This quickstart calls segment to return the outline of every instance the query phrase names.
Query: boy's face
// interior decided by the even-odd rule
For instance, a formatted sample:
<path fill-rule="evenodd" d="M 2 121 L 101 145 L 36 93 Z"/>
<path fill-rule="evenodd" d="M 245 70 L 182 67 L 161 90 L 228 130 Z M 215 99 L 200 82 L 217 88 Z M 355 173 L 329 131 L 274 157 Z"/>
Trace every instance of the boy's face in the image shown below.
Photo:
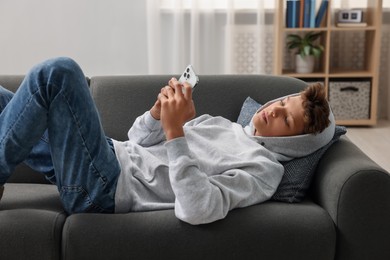
<path fill-rule="evenodd" d="M 304 130 L 304 110 L 302 102 L 303 102 L 302 98 L 299 94 L 298 96 L 288 97 L 281 100 L 275 102 L 262 110 L 256 114 L 253 118 L 253 123 L 255 130 L 254 135 L 257 136 L 273 137 L 276 136 L 290 136 L 303 134 Z"/>

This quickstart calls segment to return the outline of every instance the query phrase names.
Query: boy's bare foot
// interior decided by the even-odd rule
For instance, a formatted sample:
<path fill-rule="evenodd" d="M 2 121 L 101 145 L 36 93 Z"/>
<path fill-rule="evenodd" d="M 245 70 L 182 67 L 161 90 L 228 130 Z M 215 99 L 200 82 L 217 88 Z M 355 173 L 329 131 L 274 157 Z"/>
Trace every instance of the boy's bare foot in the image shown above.
<path fill-rule="evenodd" d="M 0 201 L 1 199 L 3 194 L 4 188 L 4 187 L 2 184 L 0 187 Z"/>

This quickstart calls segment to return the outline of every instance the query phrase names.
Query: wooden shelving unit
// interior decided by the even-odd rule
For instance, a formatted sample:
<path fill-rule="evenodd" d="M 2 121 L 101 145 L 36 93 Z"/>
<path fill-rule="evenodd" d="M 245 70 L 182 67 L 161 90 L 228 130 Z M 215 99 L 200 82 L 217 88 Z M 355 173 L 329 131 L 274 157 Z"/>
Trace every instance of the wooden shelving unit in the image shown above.
<path fill-rule="evenodd" d="M 379 73 L 380 43 L 382 15 L 382 0 L 367 0 L 367 7 L 363 9 L 363 18 L 367 25 L 366 27 L 337 27 L 337 14 L 339 10 L 332 6 L 332 0 L 329 0 L 327 12 L 319 28 L 286 28 L 285 25 L 286 0 L 277 0 L 277 5 L 275 19 L 275 24 L 276 28 L 275 39 L 276 46 L 275 51 L 275 63 L 274 72 L 278 75 L 284 75 L 299 78 L 306 81 L 310 81 L 319 80 L 323 82 L 328 94 L 329 92 L 329 83 L 334 81 L 350 79 L 353 80 L 366 80 L 370 81 L 369 114 L 367 118 L 357 119 L 336 119 L 338 125 L 375 125 L 377 121 L 377 104 Z M 324 47 L 324 51 L 321 56 L 317 61 L 316 68 L 313 73 L 305 74 L 300 74 L 296 73 L 290 68 L 284 68 L 286 53 L 287 51 L 285 38 L 288 34 L 295 33 L 304 33 L 310 31 L 323 32 L 320 41 Z M 331 43 L 344 33 L 355 32 L 364 33 L 364 46 L 361 51 L 364 52 L 364 60 L 363 69 L 355 70 L 353 68 L 337 67 L 332 65 L 334 47 Z M 321 0 L 316 1 L 321 3 Z"/>

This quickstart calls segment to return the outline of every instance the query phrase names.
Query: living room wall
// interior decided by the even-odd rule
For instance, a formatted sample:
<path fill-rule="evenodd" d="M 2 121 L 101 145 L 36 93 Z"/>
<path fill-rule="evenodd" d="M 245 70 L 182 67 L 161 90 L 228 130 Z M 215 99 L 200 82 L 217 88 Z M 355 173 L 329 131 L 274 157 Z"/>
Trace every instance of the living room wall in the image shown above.
<path fill-rule="evenodd" d="M 46 58 L 57 56 L 70 56 L 77 60 L 82 66 L 86 75 L 115 74 L 145 74 L 147 70 L 146 45 L 146 33 L 145 4 L 144 0 L 117 0 L 113 1 L 93 0 L 1 0 L 0 5 L 0 74 L 24 74 L 32 65 Z"/>
<path fill-rule="evenodd" d="M 44 59 L 56 56 L 70 56 L 79 62 L 87 75 L 148 74 L 148 61 L 145 0 L 118 0 L 112 1 L 90 0 L 0 0 L 0 74 L 25 74 L 30 67 Z M 390 53 L 389 49 L 390 35 L 390 14 L 387 10 L 383 17 L 384 21 L 383 32 L 381 66 L 380 71 L 382 84 L 380 89 L 378 114 L 380 118 L 389 118 L 390 112 L 390 65 Z M 267 14 L 267 20 L 270 26 L 270 33 L 273 33 L 272 20 L 272 14 Z M 269 42 L 270 48 L 268 52 L 272 63 L 272 38 Z"/>

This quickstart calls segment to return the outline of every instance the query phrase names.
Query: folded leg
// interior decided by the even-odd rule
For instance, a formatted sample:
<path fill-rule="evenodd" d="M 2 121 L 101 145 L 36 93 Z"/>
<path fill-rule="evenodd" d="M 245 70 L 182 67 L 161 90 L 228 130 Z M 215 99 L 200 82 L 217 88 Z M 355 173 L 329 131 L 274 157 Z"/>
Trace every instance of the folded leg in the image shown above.
<path fill-rule="evenodd" d="M 84 212 L 114 212 L 114 199 L 117 179 L 120 171 L 119 164 L 114 153 L 108 144 L 102 128 L 97 110 L 90 94 L 86 80 L 80 68 L 73 60 L 66 58 L 58 58 L 49 60 L 34 67 L 26 77 L 18 90 L 0 115 L 0 184 L 5 183 L 15 166 L 26 159 L 47 129 L 50 140 L 51 155 L 54 168 L 56 181 L 65 210 L 69 213 Z"/>
<path fill-rule="evenodd" d="M 31 151 L 29 155 L 24 162 L 30 167 L 34 170 L 38 172 L 43 173 L 50 182 L 55 183 L 55 178 L 54 169 L 51 157 L 50 147 L 48 137 L 48 133 L 46 130 L 45 132 L 37 144 L 35 144 Z M 0 87 L 0 114 L 11 100 L 15 94 L 1 86 Z"/>

